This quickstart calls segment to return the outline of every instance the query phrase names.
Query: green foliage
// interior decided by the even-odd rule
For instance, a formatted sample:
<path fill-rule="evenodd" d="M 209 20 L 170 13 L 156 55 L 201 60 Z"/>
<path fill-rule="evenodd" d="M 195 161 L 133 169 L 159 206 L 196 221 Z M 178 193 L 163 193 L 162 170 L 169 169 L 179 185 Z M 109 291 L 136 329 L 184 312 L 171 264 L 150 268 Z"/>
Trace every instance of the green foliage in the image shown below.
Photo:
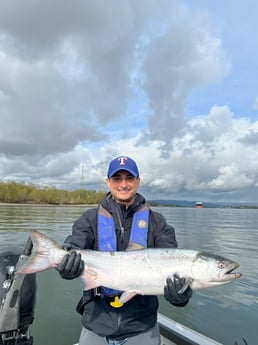
<path fill-rule="evenodd" d="M 5 182 L 0 181 L 0 202 L 7 203 L 23 203 L 56 204 L 96 204 L 105 196 L 106 192 L 100 192 L 84 190 L 83 189 L 72 191 L 63 190 L 57 189 L 53 187 L 37 187 L 30 184 L 11 182 L 3 183 Z"/>

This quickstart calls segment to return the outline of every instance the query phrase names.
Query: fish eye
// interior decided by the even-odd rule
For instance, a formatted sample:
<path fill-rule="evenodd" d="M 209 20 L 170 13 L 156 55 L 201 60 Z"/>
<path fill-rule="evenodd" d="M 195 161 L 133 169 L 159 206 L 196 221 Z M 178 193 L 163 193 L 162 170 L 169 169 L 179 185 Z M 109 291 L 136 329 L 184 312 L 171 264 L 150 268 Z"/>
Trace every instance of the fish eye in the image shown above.
<path fill-rule="evenodd" d="M 219 262 L 218 265 L 219 268 L 222 269 L 225 267 L 224 263 L 223 262 Z"/>

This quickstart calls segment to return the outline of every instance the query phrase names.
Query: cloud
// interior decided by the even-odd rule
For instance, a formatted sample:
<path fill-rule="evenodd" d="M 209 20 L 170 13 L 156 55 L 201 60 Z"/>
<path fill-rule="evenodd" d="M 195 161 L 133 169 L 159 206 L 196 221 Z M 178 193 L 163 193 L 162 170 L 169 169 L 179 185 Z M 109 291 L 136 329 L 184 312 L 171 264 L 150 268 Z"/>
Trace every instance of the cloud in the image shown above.
<path fill-rule="evenodd" d="M 142 190 L 154 195 L 205 191 L 209 192 L 228 191 L 236 189 L 238 180 L 240 189 L 254 185 L 257 174 L 257 154 L 249 148 L 257 144 L 256 134 L 257 124 L 243 117 L 235 118 L 229 107 L 212 104 L 209 114 L 191 118 L 187 115 L 187 102 L 192 92 L 222 81 L 231 72 L 231 63 L 228 52 L 224 49 L 219 26 L 207 11 L 190 9 L 181 1 L 131 0 L 124 3 L 114 0 L 107 3 L 97 0 L 93 2 L 77 1 L 75 5 L 58 0 L 54 2 L 34 0 L 23 2 L 17 0 L 9 2 L 1 1 L 0 24 L 0 180 L 15 180 L 74 188 L 85 182 L 87 188 L 104 188 L 104 178 L 109 160 L 120 154 L 130 155 L 138 161 L 142 172 Z"/>
<path fill-rule="evenodd" d="M 207 19 L 197 14 L 193 21 L 187 10 L 176 1 L 163 1 L 163 6 L 159 8 L 156 1 L 144 1 L 136 5 L 136 1 L 130 1 L 125 5 L 113 0 L 106 6 L 102 1 L 97 1 L 92 4 L 79 1 L 76 6 L 58 1 L 54 3 L 47 1 L 29 1 L 24 4 L 18 1 L 2 4 L 0 18 L 1 46 L 1 68 L 6 79 L 0 93 L 5 112 L 1 117 L 7 130 L 0 143 L 6 153 L 19 155 L 23 151 L 29 150 L 42 153 L 58 152 L 70 149 L 82 141 L 99 141 L 106 135 L 105 126 L 124 118 L 127 113 L 128 102 L 133 102 L 133 85 L 140 87 L 148 101 L 147 126 L 145 133 L 152 138 L 167 140 L 183 126 L 184 109 L 187 96 L 192 89 L 200 85 L 218 80 L 223 76 L 227 63 L 219 39 L 212 36 Z M 15 139 L 15 143 L 5 145 L 6 135 Z M 143 75 L 143 81 L 139 80 L 139 74 Z M 203 73 L 209 68 L 211 73 Z M 8 145 L 12 146 L 8 153 Z"/>
<path fill-rule="evenodd" d="M 258 98 L 257 96 L 253 105 L 253 109 L 257 110 L 258 108 Z"/>
<path fill-rule="evenodd" d="M 170 143 L 173 148 L 166 157 L 161 157 L 161 148 L 164 142 L 156 140 L 138 145 L 140 134 L 126 139 L 121 139 L 101 147 L 88 148 L 83 145 L 78 145 L 69 152 L 50 154 L 33 160 L 32 156 L 20 157 L 16 161 L 2 157 L 0 175 L 18 180 L 37 183 L 43 185 L 55 185 L 61 188 L 79 188 L 82 182 L 87 189 L 105 190 L 105 179 L 108 162 L 114 157 L 123 154 L 127 154 L 137 161 L 141 177 L 141 191 L 149 197 L 167 196 L 173 198 L 178 195 L 193 196 L 202 195 L 211 198 L 217 195 L 225 193 L 231 197 L 233 192 L 239 193 L 247 188 L 257 188 L 258 172 L 258 155 L 257 150 L 250 150 L 250 146 L 243 142 L 242 138 L 254 126 L 247 118 L 234 119 L 232 112 L 226 107 L 216 107 L 212 108 L 207 116 L 203 116 L 188 121 L 186 127 L 176 136 L 172 138 Z M 250 192 L 246 200 L 250 200 Z"/>
<path fill-rule="evenodd" d="M 43 3 L 39 1 L 22 3 L 16 2 L 5 4 L 1 7 L 0 21 L 1 39 L 1 68 L 4 76 L 8 75 L 1 86 L 1 103 L 4 110 L 1 114 L 1 121 L 7 130 L 2 135 L 0 145 L 4 153 L 18 155 L 24 152 L 47 154 L 51 152 L 57 152 L 69 150 L 83 140 L 89 142 L 98 141 L 109 135 L 101 129 L 107 124 L 122 116 L 126 110 L 126 103 L 129 91 L 129 69 L 133 51 L 132 47 L 135 43 L 135 29 L 131 31 L 134 23 L 123 8 L 115 3 L 103 7 L 103 2 L 98 1 L 87 5 L 81 1 L 75 6 L 58 1 L 53 4 L 48 1 Z M 119 15 L 114 17 L 114 4 Z M 9 144 L 7 137 L 12 138 L 13 144 Z"/>

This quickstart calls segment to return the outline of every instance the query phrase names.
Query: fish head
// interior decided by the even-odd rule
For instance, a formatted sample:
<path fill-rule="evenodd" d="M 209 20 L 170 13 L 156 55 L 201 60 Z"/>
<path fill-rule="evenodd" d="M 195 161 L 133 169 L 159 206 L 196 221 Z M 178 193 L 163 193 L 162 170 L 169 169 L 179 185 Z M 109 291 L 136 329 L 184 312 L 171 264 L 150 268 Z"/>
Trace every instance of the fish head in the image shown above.
<path fill-rule="evenodd" d="M 242 274 L 234 271 L 241 265 L 235 262 L 218 255 L 203 252 L 199 252 L 196 256 L 194 260 L 191 269 L 193 278 L 197 283 L 195 284 L 200 284 L 199 288 L 202 287 L 206 287 L 220 285 L 234 280 L 240 277 Z"/>

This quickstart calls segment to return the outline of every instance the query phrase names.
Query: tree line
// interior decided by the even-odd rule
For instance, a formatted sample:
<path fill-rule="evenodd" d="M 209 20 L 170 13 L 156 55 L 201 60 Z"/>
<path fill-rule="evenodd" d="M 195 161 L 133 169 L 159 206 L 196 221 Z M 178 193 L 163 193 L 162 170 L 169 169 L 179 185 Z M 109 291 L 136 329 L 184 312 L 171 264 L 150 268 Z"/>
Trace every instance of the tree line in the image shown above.
<path fill-rule="evenodd" d="M 56 187 L 38 187 L 32 184 L 19 183 L 15 182 L 4 182 L 0 181 L 0 202 L 5 203 L 26 203 L 49 204 L 57 205 L 62 204 L 96 204 L 105 196 L 106 192 L 99 192 L 92 190 L 87 190 L 81 189 L 73 191 L 69 191 L 55 188 Z"/>

